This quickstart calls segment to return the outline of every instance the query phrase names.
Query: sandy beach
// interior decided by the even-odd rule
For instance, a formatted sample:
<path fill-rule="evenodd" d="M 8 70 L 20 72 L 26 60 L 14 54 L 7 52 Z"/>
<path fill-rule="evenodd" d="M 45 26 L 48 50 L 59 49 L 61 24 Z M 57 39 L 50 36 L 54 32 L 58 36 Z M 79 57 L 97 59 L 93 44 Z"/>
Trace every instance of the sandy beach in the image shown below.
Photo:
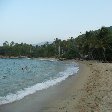
<path fill-rule="evenodd" d="M 80 69 L 79 73 L 76 79 L 77 79 L 73 86 L 72 87 L 71 86 L 72 90 L 70 93 L 69 97 L 62 101 L 56 101 L 54 106 L 54 104 L 47 110 L 44 111 L 47 112 L 112 112 L 112 76 L 112 64 L 108 63 L 91 62 L 87 62 L 87 61 L 85 62 L 81 62 L 86 65 L 82 67 L 84 68 L 82 69 Z"/>
<path fill-rule="evenodd" d="M 55 86 L 48 88 L 50 89 L 43 90 L 31 95 L 27 96 L 23 99 L 10 104 L 1 105 L 0 108 L 0 112 L 112 112 L 112 68 L 112 64 L 108 63 L 103 63 L 88 61 L 82 61 L 84 62 L 79 62 L 79 68 L 80 68 L 79 72 L 75 76 L 71 76 L 64 81 Z"/>

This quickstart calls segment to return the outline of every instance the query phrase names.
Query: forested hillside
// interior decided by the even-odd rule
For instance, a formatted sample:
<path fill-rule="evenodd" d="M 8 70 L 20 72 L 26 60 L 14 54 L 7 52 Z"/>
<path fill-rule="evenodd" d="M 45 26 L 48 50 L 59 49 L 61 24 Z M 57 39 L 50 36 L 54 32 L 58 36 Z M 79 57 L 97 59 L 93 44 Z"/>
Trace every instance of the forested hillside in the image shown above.
<path fill-rule="evenodd" d="M 30 44 L 30 45 L 25 43 L 17 44 L 19 43 L 14 43 L 13 41 L 10 43 L 6 41 L 3 44 L 3 46 L 0 46 L 0 56 L 7 57 L 16 57 L 20 56 L 35 57 L 35 58 L 42 57 L 52 57 L 61 58 L 72 59 L 79 58 L 95 60 L 112 61 L 112 27 L 102 27 L 102 28 L 95 31 L 86 31 L 86 33 L 84 34 L 82 34 L 75 38 L 71 37 L 70 38 L 66 40 L 63 40 L 56 38 L 50 45 L 47 41 L 44 45 L 38 46 L 39 45 L 34 46 Z"/>

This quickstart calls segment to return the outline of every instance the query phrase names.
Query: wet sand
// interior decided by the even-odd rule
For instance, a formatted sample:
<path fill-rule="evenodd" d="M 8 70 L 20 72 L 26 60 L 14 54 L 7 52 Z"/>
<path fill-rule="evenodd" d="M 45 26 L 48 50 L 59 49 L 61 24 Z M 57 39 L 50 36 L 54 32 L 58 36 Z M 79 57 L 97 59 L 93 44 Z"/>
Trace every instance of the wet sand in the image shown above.
<path fill-rule="evenodd" d="M 85 61 L 83 62 L 79 62 L 79 71 L 77 75 L 71 76 L 64 81 L 55 86 L 48 88 L 48 89 L 37 92 L 34 94 L 27 96 L 23 99 L 19 101 L 17 101 L 13 103 L 0 106 L 0 112 L 112 112 L 112 64 L 108 63 L 100 63 L 94 62 L 88 61 L 90 62 Z"/>
<path fill-rule="evenodd" d="M 48 109 L 50 104 L 52 104 L 55 100 L 60 99 L 58 100 L 63 100 L 68 97 L 69 97 L 69 94 L 71 89 L 70 89 L 73 84 L 74 86 L 74 82 L 76 78 L 78 75 L 76 74 L 72 76 L 70 76 L 64 81 L 63 81 L 60 83 L 54 86 L 44 90 L 36 92 L 35 94 L 29 95 L 27 96 L 21 100 L 8 104 L 2 105 L 0 107 L 0 112 L 42 112 L 47 109 Z M 80 65 L 80 68 L 84 68 L 82 66 L 84 65 Z"/>
<path fill-rule="evenodd" d="M 81 70 L 78 77 L 76 78 L 78 82 L 75 82 L 73 86 L 72 87 L 72 91 L 70 91 L 69 97 L 68 97 L 62 101 L 55 101 L 55 103 L 50 106 L 48 110 L 47 108 L 44 112 L 112 112 L 112 63 L 103 63 L 88 61 L 90 62 L 85 61 L 81 63 L 84 63 L 86 67 L 83 67 L 84 70 Z"/>

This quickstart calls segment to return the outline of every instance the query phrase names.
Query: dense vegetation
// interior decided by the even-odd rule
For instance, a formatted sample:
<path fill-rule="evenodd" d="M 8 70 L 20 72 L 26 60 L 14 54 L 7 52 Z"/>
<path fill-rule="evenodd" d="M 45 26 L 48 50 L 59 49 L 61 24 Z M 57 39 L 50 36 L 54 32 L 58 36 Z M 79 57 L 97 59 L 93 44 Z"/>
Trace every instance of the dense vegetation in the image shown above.
<path fill-rule="evenodd" d="M 112 61 L 112 27 L 102 27 L 101 29 L 94 31 L 86 31 L 86 33 L 81 35 L 76 38 L 71 37 L 67 40 L 62 40 L 57 38 L 52 42 L 54 43 L 49 44 L 48 42 L 43 45 L 39 46 L 38 45 L 34 46 L 30 44 L 30 45 L 25 43 L 17 44 L 19 43 L 14 43 L 13 41 L 10 43 L 9 44 L 6 40 L 3 44 L 3 46 L 0 46 L 0 54 L 1 56 L 10 57 L 15 57 L 22 56 L 33 57 L 37 58 L 38 57 L 51 57 L 64 58 L 69 59 L 76 58 L 80 59 L 81 58 L 85 59 L 98 60 L 108 61 Z"/>

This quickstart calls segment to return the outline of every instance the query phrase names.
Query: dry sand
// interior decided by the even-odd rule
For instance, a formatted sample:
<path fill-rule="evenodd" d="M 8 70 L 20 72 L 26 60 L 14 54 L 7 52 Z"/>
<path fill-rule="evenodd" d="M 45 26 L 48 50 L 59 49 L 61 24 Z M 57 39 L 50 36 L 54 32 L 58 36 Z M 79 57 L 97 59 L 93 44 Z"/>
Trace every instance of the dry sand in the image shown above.
<path fill-rule="evenodd" d="M 49 105 L 49 108 L 44 110 L 44 112 L 112 112 L 112 64 L 108 63 L 104 63 L 90 62 L 85 61 L 81 63 L 83 63 L 86 65 L 82 68 L 80 70 L 78 75 L 74 81 L 74 86 L 73 84 L 70 90 L 69 88 L 70 92 L 69 97 L 68 97 L 62 101 L 58 100 L 54 101 L 55 102 L 51 105 Z M 72 92 L 71 90 L 72 88 Z"/>
<path fill-rule="evenodd" d="M 100 63 L 89 61 L 88 61 L 79 62 L 79 64 L 80 70 L 76 76 L 71 76 L 66 80 L 62 82 L 62 83 L 45 90 L 41 91 L 38 92 L 32 95 L 30 95 L 19 101 L 13 103 L 0 106 L 0 112 L 112 112 L 112 64 L 108 63 Z"/>

